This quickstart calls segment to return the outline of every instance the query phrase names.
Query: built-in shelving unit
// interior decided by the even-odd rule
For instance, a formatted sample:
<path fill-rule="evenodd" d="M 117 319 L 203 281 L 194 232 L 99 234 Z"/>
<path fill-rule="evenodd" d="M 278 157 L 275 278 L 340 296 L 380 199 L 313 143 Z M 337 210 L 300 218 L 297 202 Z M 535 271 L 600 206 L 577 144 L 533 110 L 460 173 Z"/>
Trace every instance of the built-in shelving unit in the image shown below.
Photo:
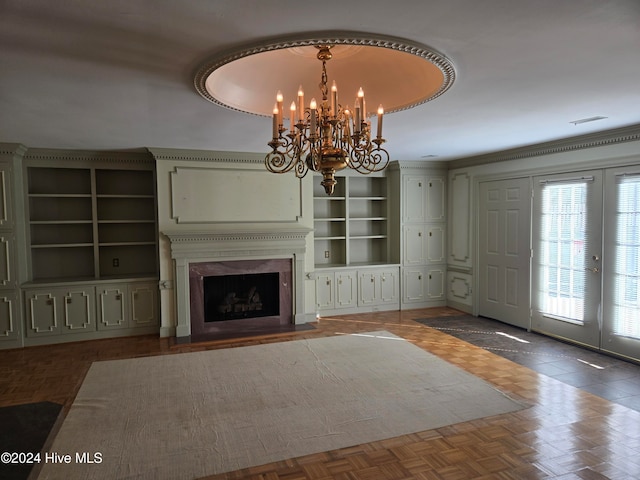
<path fill-rule="evenodd" d="M 399 309 L 399 265 L 390 264 L 388 180 L 384 175 L 372 176 L 355 175 L 339 177 L 334 196 L 327 196 L 320 185 L 314 185 L 314 235 L 316 294 L 316 306 L 321 312 L 350 313 Z"/>
<path fill-rule="evenodd" d="M 77 168 L 28 166 L 27 171 L 27 185 L 31 270 L 32 282 L 157 276 L 157 239 L 154 170 L 138 170 L 110 168 Z"/>
<path fill-rule="evenodd" d="M 386 177 L 339 177 L 334 195 L 328 197 L 320 185 L 314 185 L 314 214 L 315 264 L 317 268 L 379 264 L 385 264 L 388 260 L 388 230 L 387 181 Z"/>

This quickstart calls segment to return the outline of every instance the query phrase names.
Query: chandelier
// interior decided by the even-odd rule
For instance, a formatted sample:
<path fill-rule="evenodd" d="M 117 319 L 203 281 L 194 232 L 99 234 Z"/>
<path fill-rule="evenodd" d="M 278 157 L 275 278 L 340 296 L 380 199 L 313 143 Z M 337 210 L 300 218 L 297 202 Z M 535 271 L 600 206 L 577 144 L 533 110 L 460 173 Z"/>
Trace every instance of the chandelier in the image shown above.
<path fill-rule="evenodd" d="M 290 106 L 289 129 L 284 126 L 283 97 L 279 91 L 273 111 L 273 130 L 272 140 L 267 144 L 273 149 L 265 157 L 266 168 L 273 173 L 284 173 L 294 170 L 297 177 L 303 178 L 309 170 L 322 173 L 323 178 L 321 183 L 327 195 L 333 194 L 336 183 L 335 173 L 346 168 L 350 168 L 362 174 L 367 174 L 384 170 L 389 163 L 389 153 L 380 146 L 386 141 L 382 137 L 383 108 L 381 104 L 377 111 L 377 127 L 376 136 L 372 138 L 372 127 L 367 115 L 366 104 L 362 87 L 358 92 L 352 108 L 339 104 L 337 86 L 333 81 L 330 98 L 327 83 L 326 62 L 332 58 L 331 45 L 317 45 L 317 57 L 322 63 L 321 81 L 319 85 L 323 100 L 318 105 L 314 97 L 306 109 L 304 103 L 304 93 L 301 86 L 298 91 L 297 102 L 293 101 Z"/>

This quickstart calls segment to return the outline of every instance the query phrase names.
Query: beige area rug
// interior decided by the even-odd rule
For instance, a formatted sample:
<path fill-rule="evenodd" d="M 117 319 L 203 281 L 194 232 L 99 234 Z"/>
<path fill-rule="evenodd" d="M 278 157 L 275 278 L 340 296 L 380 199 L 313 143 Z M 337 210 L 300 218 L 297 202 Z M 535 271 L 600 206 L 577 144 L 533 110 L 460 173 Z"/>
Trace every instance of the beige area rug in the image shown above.
<path fill-rule="evenodd" d="M 408 341 L 384 331 L 219 350 L 93 363 L 74 403 L 51 448 L 58 456 L 71 455 L 69 464 L 45 464 L 40 473 L 41 479 L 191 479 L 295 457 L 384 439 L 517 410 L 524 407 L 484 381 L 426 352 Z M 76 454 L 89 459 L 100 457 L 101 463 L 79 463 Z"/>

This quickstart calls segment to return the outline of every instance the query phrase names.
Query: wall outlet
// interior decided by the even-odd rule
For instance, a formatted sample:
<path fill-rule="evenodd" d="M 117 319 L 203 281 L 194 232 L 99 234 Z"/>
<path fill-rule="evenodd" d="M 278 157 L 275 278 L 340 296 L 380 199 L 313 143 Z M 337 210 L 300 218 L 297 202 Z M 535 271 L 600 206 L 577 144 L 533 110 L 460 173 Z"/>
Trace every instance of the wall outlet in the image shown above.
<path fill-rule="evenodd" d="M 324 252 L 324 257 L 328 259 L 329 257 L 330 259 L 330 250 L 329 252 L 328 250 Z"/>
<path fill-rule="evenodd" d="M 112 261 L 112 266 L 115 267 L 119 267 L 119 258 L 113 258 Z"/>

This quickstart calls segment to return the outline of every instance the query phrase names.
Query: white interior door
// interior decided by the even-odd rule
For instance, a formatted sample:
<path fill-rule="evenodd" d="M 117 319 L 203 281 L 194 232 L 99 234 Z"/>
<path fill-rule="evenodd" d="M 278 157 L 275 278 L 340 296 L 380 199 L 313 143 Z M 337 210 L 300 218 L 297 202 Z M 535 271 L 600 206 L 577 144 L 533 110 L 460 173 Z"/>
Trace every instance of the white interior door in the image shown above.
<path fill-rule="evenodd" d="M 640 166 L 633 168 L 619 168 L 607 170 L 605 176 L 605 188 L 604 245 L 606 254 L 603 259 L 603 304 L 602 349 L 613 353 L 640 360 Z"/>
<path fill-rule="evenodd" d="M 531 186 L 529 178 L 522 178 L 485 182 L 479 184 L 479 256 L 479 277 L 478 314 L 483 316 L 528 329 L 530 325 L 530 264 Z"/>
<path fill-rule="evenodd" d="M 602 260 L 602 171 L 589 171 L 576 174 L 541 176 L 534 178 L 532 273 L 532 329 L 544 333 L 598 348 L 600 343 Z"/>

